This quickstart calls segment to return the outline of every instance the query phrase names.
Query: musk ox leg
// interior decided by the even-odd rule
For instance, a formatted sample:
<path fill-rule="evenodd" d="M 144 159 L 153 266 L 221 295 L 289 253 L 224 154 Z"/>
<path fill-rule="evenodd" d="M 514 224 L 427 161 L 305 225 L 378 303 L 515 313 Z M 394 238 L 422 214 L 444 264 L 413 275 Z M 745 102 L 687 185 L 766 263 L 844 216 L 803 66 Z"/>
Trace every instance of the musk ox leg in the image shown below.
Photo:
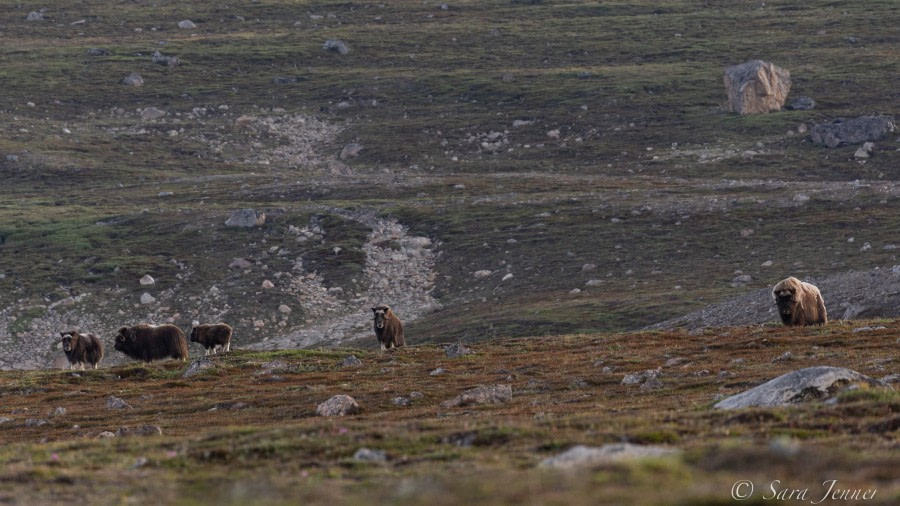
<path fill-rule="evenodd" d="M 230 352 L 230 341 L 225 344 L 225 350 L 226 352 Z"/>
<path fill-rule="evenodd" d="M 381 350 L 384 351 L 386 350 L 386 347 L 384 343 L 382 342 L 381 341 L 380 346 Z"/>

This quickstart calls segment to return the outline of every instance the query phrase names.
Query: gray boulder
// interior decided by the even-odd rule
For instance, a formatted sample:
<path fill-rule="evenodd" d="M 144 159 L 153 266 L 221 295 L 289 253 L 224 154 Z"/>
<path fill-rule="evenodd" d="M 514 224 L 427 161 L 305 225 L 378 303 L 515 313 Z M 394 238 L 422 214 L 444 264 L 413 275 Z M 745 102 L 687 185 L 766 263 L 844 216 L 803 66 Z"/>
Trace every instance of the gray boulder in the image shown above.
<path fill-rule="evenodd" d="M 510 385 L 499 385 L 482 386 L 468 390 L 456 397 L 441 404 L 441 407 L 448 408 L 472 405 L 497 404 L 501 404 L 509 402 L 512 398 L 512 390 Z"/>
<path fill-rule="evenodd" d="M 147 107 L 142 110 L 141 115 L 141 119 L 144 121 L 150 121 L 162 118 L 167 115 L 166 111 L 159 109 L 155 107 Z"/>
<path fill-rule="evenodd" d="M 197 359 L 192 362 L 182 375 L 182 378 L 189 378 L 201 373 L 203 371 L 216 368 L 216 365 L 210 361 L 208 357 L 204 356 Z"/>
<path fill-rule="evenodd" d="M 350 143 L 345 145 L 340 154 L 339 157 L 341 160 L 345 160 L 357 157 L 362 150 L 364 146 L 358 143 Z"/>
<path fill-rule="evenodd" d="M 871 386 L 879 386 L 880 382 L 851 370 L 843 368 L 824 366 L 816 366 L 802 369 L 785 374 L 747 391 L 724 399 L 713 406 L 718 409 L 738 409 L 750 407 L 769 407 L 789 405 L 822 398 L 838 392 L 851 384 L 865 383 Z"/>
<path fill-rule="evenodd" d="M 469 355 L 473 353 L 471 349 L 465 346 L 460 343 L 454 343 L 449 345 L 445 349 L 445 353 L 448 358 L 460 358 L 464 356 Z"/>
<path fill-rule="evenodd" d="M 48 422 L 47 420 L 39 419 L 29 418 L 25 420 L 25 426 L 28 427 L 39 427 L 47 424 Z"/>
<path fill-rule="evenodd" d="M 726 68 L 724 75 L 724 82 L 728 98 L 730 111 L 744 115 L 749 114 L 757 114 L 780 110 L 783 106 L 791 86 L 790 72 L 771 63 L 760 60 L 752 60 L 744 63 Z"/>
<path fill-rule="evenodd" d="M 319 416 L 343 416 L 356 414 L 360 412 L 360 408 L 355 399 L 347 395 L 336 395 L 317 406 L 316 413 Z"/>
<path fill-rule="evenodd" d="M 132 436 L 149 436 L 162 435 L 162 430 L 159 426 L 151 425 L 143 425 L 145 426 L 131 427 L 123 426 L 116 431 L 115 436 L 119 437 Z"/>
<path fill-rule="evenodd" d="M 379 450 L 372 450 L 363 446 L 354 453 L 353 459 L 362 462 L 385 462 L 387 459 L 386 452 Z"/>
<path fill-rule="evenodd" d="M 234 211 L 227 221 L 226 219 L 225 225 L 231 227 L 245 227 L 247 228 L 261 225 L 265 223 L 266 217 L 265 213 L 259 212 L 252 209 L 242 209 Z"/>
<path fill-rule="evenodd" d="M 339 53 L 339 54 L 344 55 L 348 54 L 350 51 L 349 47 L 340 39 L 329 39 L 323 44 L 323 49 Z"/>
<path fill-rule="evenodd" d="M 90 48 L 86 51 L 86 55 L 95 57 L 100 56 L 110 56 L 114 53 L 108 49 L 100 48 Z"/>
<path fill-rule="evenodd" d="M 110 396 L 107 401 L 107 409 L 131 409 L 130 405 L 122 399 L 114 396 Z"/>
<path fill-rule="evenodd" d="M 131 73 L 131 74 L 125 77 L 119 81 L 119 83 L 128 86 L 141 87 L 144 83 L 143 78 L 139 74 L 135 73 Z"/>
<path fill-rule="evenodd" d="M 339 367 L 359 367 L 363 365 L 362 361 L 354 355 L 349 355 L 342 360 L 338 364 Z"/>
<path fill-rule="evenodd" d="M 606 444 L 601 447 L 590 447 L 581 445 L 575 446 L 558 455 L 544 459 L 538 467 L 549 468 L 566 469 L 570 468 L 645 458 L 659 458 L 678 454 L 680 450 L 656 446 L 648 446 L 625 443 Z"/>
<path fill-rule="evenodd" d="M 40 12 L 34 11 L 30 11 L 26 18 L 26 21 L 40 21 L 44 19 L 42 13 Z"/>
<path fill-rule="evenodd" d="M 152 55 L 152 62 L 159 65 L 170 67 L 174 67 L 179 65 L 180 61 L 177 56 L 169 56 L 161 54 L 159 51 L 155 51 Z"/>
<path fill-rule="evenodd" d="M 792 100 L 789 104 L 785 106 L 785 109 L 790 110 L 811 110 L 815 108 L 816 104 L 815 100 L 809 97 L 802 96 L 798 96 Z"/>
<path fill-rule="evenodd" d="M 896 131 L 896 124 L 893 116 L 871 115 L 850 119 L 839 118 L 830 123 L 815 125 L 810 131 L 810 138 L 813 143 L 833 148 L 845 144 L 856 144 L 869 141 L 875 141 L 879 140 L 889 133 Z"/>
<path fill-rule="evenodd" d="M 190 20 L 183 20 L 179 22 L 178 21 L 177 26 L 182 29 L 192 29 L 196 28 L 196 24 Z"/>

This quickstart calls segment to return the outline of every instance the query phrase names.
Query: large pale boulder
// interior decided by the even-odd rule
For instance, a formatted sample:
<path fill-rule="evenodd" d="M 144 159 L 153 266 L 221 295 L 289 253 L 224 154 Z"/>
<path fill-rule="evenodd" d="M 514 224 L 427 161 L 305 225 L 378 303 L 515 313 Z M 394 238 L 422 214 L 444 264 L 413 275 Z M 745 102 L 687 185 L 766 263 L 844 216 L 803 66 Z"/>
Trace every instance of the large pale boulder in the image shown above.
<path fill-rule="evenodd" d="M 791 85 L 790 72 L 771 63 L 760 60 L 754 60 L 726 68 L 724 75 L 724 82 L 729 102 L 729 110 L 741 114 L 758 114 L 781 109 L 788 95 Z"/>
<path fill-rule="evenodd" d="M 837 392 L 853 384 L 866 384 L 872 386 L 884 386 L 876 381 L 855 371 L 843 368 L 824 366 L 817 366 L 798 370 L 785 374 L 756 387 L 718 402 L 714 407 L 718 409 L 738 409 L 752 407 L 774 407 L 800 403 L 805 401 L 824 398 Z"/>

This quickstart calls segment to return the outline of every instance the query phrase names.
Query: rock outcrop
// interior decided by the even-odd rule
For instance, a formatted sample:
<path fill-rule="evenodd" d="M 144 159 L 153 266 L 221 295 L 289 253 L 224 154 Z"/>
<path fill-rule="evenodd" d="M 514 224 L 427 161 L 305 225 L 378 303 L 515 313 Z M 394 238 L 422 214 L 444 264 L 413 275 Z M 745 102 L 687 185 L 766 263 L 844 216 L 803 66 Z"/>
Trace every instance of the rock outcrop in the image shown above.
<path fill-rule="evenodd" d="M 790 90 L 791 84 L 790 72 L 771 63 L 760 60 L 753 60 L 742 64 L 729 67 L 724 72 L 724 82 L 729 102 L 729 110 L 741 114 L 757 114 L 780 110 L 784 104 Z"/>

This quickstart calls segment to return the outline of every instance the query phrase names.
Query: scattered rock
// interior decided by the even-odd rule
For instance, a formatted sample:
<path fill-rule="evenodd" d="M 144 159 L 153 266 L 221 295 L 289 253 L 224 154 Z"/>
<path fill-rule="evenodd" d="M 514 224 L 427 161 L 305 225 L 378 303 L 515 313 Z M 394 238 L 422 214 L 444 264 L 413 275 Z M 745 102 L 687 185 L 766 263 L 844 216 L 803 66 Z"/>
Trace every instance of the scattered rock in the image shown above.
<path fill-rule="evenodd" d="M 855 144 L 870 141 L 878 141 L 886 135 L 896 130 L 896 124 L 892 116 L 874 115 L 850 119 L 838 118 L 831 123 L 814 125 L 810 132 L 810 137 L 813 143 L 833 148 L 845 144 Z"/>
<path fill-rule="evenodd" d="M 256 211 L 252 209 L 240 209 L 232 212 L 231 216 L 226 220 L 225 225 L 231 227 L 244 227 L 248 228 L 262 225 L 266 222 L 266 217 L 265 213 Z"/>
<path fill-rule="evenodd" d="M 149 275 L 145 275 L 139 280 L 140 285 L 145 286 L 156 284 L 154 278 Z"/>
<path fill-rule="evenodd" d="M 558 455 L 544 459 L 538 467 L 564 469 L 637 459 L 666 457 L 679 454 L 679 450 L 657 446 L 648 446 L 625 443 L 609 444 L 600 447 L 590 447 L 581 445 L 575 446 Z"/>
<path fill-rule="evenodd" d="M 26 21 L 40 21 L 44 19 L 42 13 L 40 12 L 34 11 L 30 11 L 26 18 Z"/>
<path fill-rule="evenodd" d="M 417 391 L 414 391 L 410 392 L 409 397 L 412 399 L 419 399 L 424 397 L 424 393 Z"/>
<path fill-rule="evenodd" d="M 887 328 L 884 326 L 865 326 L 863 327 L 855 328 L 851 331 L 854 333 L 863 332 L 871 332 L 879 330 L 883 330 Z"/>
<path fill-rule="evenodd" d="M 350 158 L 356 158 L 363 149 L 363 145 L 356 143 L 350 143 L 345 145 L 340 154 L 339 157 L 342 160 L 346 160 Z"/>
<path fill-rule="evenodd" d="M 178 57 L 174 56 L 169 56 L 161 54 L 159 51 L 155 51 L 152 55 L 152 62 L 159 65 L 170 67 L 174 67 L 179 65 L 180 61 Z"/>
<path fill-rule="evenodd" d="M 508 402 L 512 399 L 512 391 L 511 386 L 499 384 L 498 385 L 482 386 L 468 390 L 464 392 L 455 398 L 442 403 L 440 407 L 447 408 L 472 405 L 495 404 L 502 404 Z"/>
<path fill-rule="evenodd" d="M 430 376 L 437 376 L 445 373 L 446 371 L 442 368 L 436 368 L 429 373 Z"/>
<path fill-rule="evenodd" d="M 674 357 L 669 359 L 665 362 L 664 367 L 673 367 L 677 366 L 682 365 L 688 362 L 688 359 L 681 357 Z"/>
<path fill-rule="evenodd" d="M 363 365 L 362 361 L 354 355 L 349 355 L 342 360 L 338 364 L 339 367 L 359 367 Z"/>
<path fill-rule="evenodd" d="M 145 292 L 141 295 L 140 299 L 140 303 L 145 305 L 154 303 L 157 300 L 150 294 Z"/>
<path fill-rule="evenodd" d="M 162 430 L 159 426 L 151 425 L 145 425 L 132 428 L 125 426 L 121 427 L 116 431 L 115 436 L 119 437 L 136 436 L 154 436 L 163 434 Z"/>
<path fill-rule="evenodd" d="M 216 368 L 216 365 L 210 361 L 208 357 L 204 356 L 197 359 L 192 362 L 182 375 L 182 378 L 189 378 L 194 376 L 206 370 Z"/>
<path fill-rule="evenodd" d="M 300 81 L 300 78 L 292 76 L 277 76 L 272 79 L 272 83 L 278 85 L 283 85 L 295 83 Z"/>
<path fill-rule="evenodd" d="M 124 85 L 138 87 L 143 86 L 144 82 L 143 78 L 139 74 L 135 73 L 132 73 L 127 76 L 121 79 L 119 83 Z"/>
<path fill-rule="evenodd" d="M 386 453 L 380 450 L 372 450 L 364 447 L 358 449 L 353 456 L 354 460 L 362 462 L 384 462 L 387 460 Z"/>
<path fill-rule="evenodd" d="M 594 279 L 590 279 L 592 280 L 588 280 L 585 284 L 585 286 L 590 287 L 595 287 L 604 284 L 604 280 Z"/>
<path fill-rule="evenodd" d="M 254 263 L 244 258 L 236 258 L 229 264 L 229 268 L 234 268 L 243 270 L 252 267 Z"/>
<path fill-rule="evenodd" d="M 98 48 L 90 48 L 86 51 L 86 55 L 94 57 L 101 56 L 110 56 L 114 53 L 108 49 Z"/>
<path fill-rule="evenodd" d="M 126 402 L 122 399 L 114 396 L 110 396 L 107 401 L 107 409 L 131 409 L 132 407 Z"/>
<path fill-rule="evenodd" d="M 409 406 L 411 405 L 411 401 L 409 398 L 400 396 L 401 397 L 396 397 L 392 399 L 392 403 L 397 406 Z"/>
<path fill-rule="evenodd" d="M 862 146 L 858 148 L 854 154 L 854 158 L 861 159 L 865 159 L 870 158 L 873 152 L 875 147 L 874 143 L 870 142 L 865 142 Z"/>
<path fill-rule="evenodd" d="M 349 47 L 341 40 L 337 39 L 329 39 L 323 44 L 323 49 L 339 53 L 339 54 L 344 55 L 348 54 L 350 51 Z"/>
<path fill-rule="evenodd" d="M 147 107 L 142 110 L 141 115 L 141 119 L 144 121 L 150 121 L 159 119 L 167 115 L 166 111 L 153 107 Z"/>
<path fill-rule="evenodd" d="M 773 363 L 780 362 L 789 361 L 793 360 L 793 357 L 792 352 L 788 351 L 777 357 L 772 360 Z"/>
<path fill-rule="evenodd" d="M 627 375 L 624 376 L 621 382 L 622 385 L 642 385 L 651 380 L 657 380 L 662 373 L 658 370 L 646 370 L 641 372 Z M 651 383 L 655 385 L 655 382 Z"/>
<path fill-rule="evenodd" d="M 585 263 L 581 268 L 582 272 L 594 271 L 597 267 L 596 264 L 589 263 Z"/>
<path fill-rule="evenodd" d="M 67 409 L 63 407 L 58 407 L 53 411 L 51 416 L 63 416 L 67 414 Z"/>
<path fill-rule="evenodd" d="M 192 29 L 196 28 L 196 24 L 193 22 L 189 20 L 183 20 L 179 22 L 178 21 L 177 26 L 182 29 Z"/>
<path fill-rule="evenodd" d="M 900 383 L 900 374 L 891 374 L 881 378 L 880 381 L 883 384 L 887 385 L 891 384 Z"/>
<path fill-rule="evenodd" d="M 474 277 L 477 279 L 481 279 L 490 276 L 493 272 L 489 270 L 479 270 L 474 273 Z"/>
<path fill-rule="evenodd" d="M 28 427 L 39 427 L 48 424 L 48 420 L 29 418 L 25 420 L 25 426 Z"/>
<path fill-rule="evenodd" d="M 511 273 L 506 273 L 501 280 L 502 281 L 507 281 L 513 278 L 515 276 Z"/>
<path fill-rule="evenodd" d="M 784 103 L 791 87 L 791 80 L 789 71 L 773 64 L 759 60 L 754 60 L 726 68 L 724 76 L 724 81 L 729 103 L 729 109 L 733 112 L 741 114 L 757 114 L 780 110 Z"/>
<path fill-rule="evenodd" d="M 14 421 L 13 420 L 13 419 L 6 417 L 0 417 L 0 425 Z"/>
<path fill-rule="evenodd" d="M 280 313 L 285 314 L 290 314 L 292 311 L 290 307 L 286 305 L 282 304 L 283 305 L 279 305 L 278 310 Z"/>
<path fill-rule="evenodd" d="M 824 366 L 817 366 L 797 370 L 778 377 L 754 388 L 736 395 L 726 398 L 713 406 L 718 409 L 738 409 L 750 407 L 770 407 L 794 404 L 825 397 L 844 389 L 851 384 L 863 383 L 872 386 L 878 386 L 880 383 L 855 371 L 843 368 Z"/>
<path fill-rule="evenodd" d="M 816 104 L 815 100 L 809 97 L 802 96 L 798 96 L 791 101 L 785 108 L 789 110 L 811 110 L 815 108 Z M 806 131 L 805 125 L 802 132 L 798 127 L 798 132 L 803 133 Z"/>
<path fill-rule="evenodd" d="M 453 343 L 445 347 L 445 353 L 448 358 L 460 358 L 467 355 L 473 354 L 473 351 L 469 348 L 460 343 Z"/>
<path fill-rule="evenodd" d="M 104 431 L 95 436 L 99 439 L 104 439 L 115 438 L 116 434 L 112 432 L 108 431 Z"/>
<path fill-rule="evenodd" d="M 275 288 L 275 286 L 271 281 L 267 279 L 262 282 L 261 287 L 262 289 L 266 289 L 267 290 Z"/>
<path fill-rule="evenodd" d="M 337 395 L 332 397 L 328 400 L 318 405 L 315 413 L 319 416 L 343 416 L 356 414 L 360 412 L 360 408 L 356 401 L 351 396 L 345 395 Z"/>

